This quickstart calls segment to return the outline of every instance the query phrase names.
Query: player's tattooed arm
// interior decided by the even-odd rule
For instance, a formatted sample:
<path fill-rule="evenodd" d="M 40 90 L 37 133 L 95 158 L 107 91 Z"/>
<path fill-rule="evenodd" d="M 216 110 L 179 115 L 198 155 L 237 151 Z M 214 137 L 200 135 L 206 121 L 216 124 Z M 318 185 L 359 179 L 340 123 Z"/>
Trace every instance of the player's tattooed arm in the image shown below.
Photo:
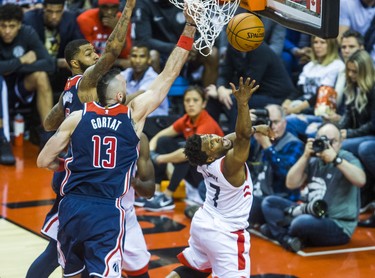
<path fill-rule="evenodd" d="M 114 29 L 108 39 L 106 45 L 105 49 L 103 53 L 100 57 L 96 64 L 92 66 L 85 71 L 82 79 L 79 85 L 78 95 L 81 102 L 87 102 L 92 101 L 97 99 L 96 92 L 96 86 L 99 79 L 113 66 L 115 62 L 122 50 L 125 44 L 126 40 L 126 36 L 128 29 L 129 22 L 135 5 L 136 0 L 127 0 L 123 11 Z"/>
<path fill-rule="evenodd" d="M 45 130 L 48 131 L 53 131 L 57 129 L 60 126 L 64 119 L 64 113 L 62 101 L 62 95 L 61 93 L 59 100 L 49 112 L 45 119 L 44 120 L 43 125 Z"/>

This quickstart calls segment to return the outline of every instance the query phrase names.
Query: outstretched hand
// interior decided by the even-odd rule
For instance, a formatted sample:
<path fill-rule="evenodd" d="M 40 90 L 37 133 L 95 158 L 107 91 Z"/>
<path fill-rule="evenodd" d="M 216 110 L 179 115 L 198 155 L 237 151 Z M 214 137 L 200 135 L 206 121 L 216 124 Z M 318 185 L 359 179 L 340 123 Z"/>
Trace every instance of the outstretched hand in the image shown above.
<path fill-rule="evenodd" d="M 245 103 L 247 104 L 250 99 L 252 95 L 259 87 L 259 85 L 254 86 L 256 82 L 255 80 L 251 80 L 249 76 L 246 80 L 244 84 L 243 79 L 243 77 L 240 77 L 239 82 L 239 86 L 238 91 L 236 88 L 234 84 L 230 83 L 231 89 L 232 87 L 232 92 L 236 99 L 238 103 Z"/>
<path fill-rule="evenodd" d="M 261 124 L 263 125 L 258 125 L 254 126 L 255 132 L 255 133 L 259 133 L 263 135 L 268 137 L 270 140 L 274 140 L 275 139 L 275 135 L 271 127 L 265 124 Z"/>

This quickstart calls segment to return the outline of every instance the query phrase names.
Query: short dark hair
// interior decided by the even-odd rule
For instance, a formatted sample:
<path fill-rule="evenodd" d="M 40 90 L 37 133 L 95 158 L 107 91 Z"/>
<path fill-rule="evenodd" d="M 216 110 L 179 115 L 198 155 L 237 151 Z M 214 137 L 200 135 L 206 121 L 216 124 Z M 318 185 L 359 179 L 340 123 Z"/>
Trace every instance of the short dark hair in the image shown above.
<path fill-rule="evenodd" d="M 202 140 L 200 135 L 194 134 L 187 139 L 184 151 L 184 153 L 188 160 L 190 164 L 195 165 L 200 165 L 207 164 L 208 155 L 204 152 L 202 150 Z"/>
<path fill-rule="evenodd" d="M 138 41 L 134 41 L 136 42 L 132 42 L 132 48 L 136 47 L 141 48 L 146 48 L 149 52 L 150 50 L 149 44 L 148 46 L 146 43 L 145 43 L 141 41 L 142 42 Z"/>
<path fill-rule="evenodd" d="M 360 33 L 357 31 L 351 29 L 347 29 L 342 35 L 341 41 L 344 38 L 354 37 L 357 41 L 360 46 L 364 46 L 365 41 L 364 40 L 364 36 Z"/>
<path fill-rule="evenodd" d="M 23 11 L 21 6 L 20 5 L 12 4 L 7 4 L 3 5 L 0 5 L 0 21 L 8 21 L 15 20 L 19 22 L 22 22 L 23 20 Z"/>
<path fill-rule="evenodd" d="M 96 87 L 97 91 L 98 98 L 99 102 L 102 106 L 106 106 L 107 104 L 107 100 L 106 102 L 107 97 L 106 92 L 107 94 L 107 88 L 111 80 L 116 76 L 121 73 L 121 70 L 119 68 L 115 67 L 113 68 L 112 68 L 99 79 Z"/>
<path fill-rule="evenodd" d="M 200 95 L 203 100 L 203 101 L 207 100 L 206 94 L 202 87 L 201 87 L 197 85 L 191 85 L 193 86 L 188 86 L 185 90 L 183 96 L 184 99 L 185 97 L 185 96 L 188 92 L 192 91 L 196 91 Z"/>
<path fill-rule="evenodd" d="M 66 46 L 64 50 L 64 55 L 65 59 L 69 65 L 70 67 L 70 61 L 73 60 L 75 55 L 80 51 L 79 47 L 83 45 L 89 44 L 91 43 L 87 40 L 83 39 L 75 39 L 77 40 L 70 41 Z"/>
<path fill-rule="evenodd" d="M 64 7 L 66 0 L 44 0 L 43 3 L 44 6 L 48 5 L 46 4 L 55 5 L 63 5 Z"/>

